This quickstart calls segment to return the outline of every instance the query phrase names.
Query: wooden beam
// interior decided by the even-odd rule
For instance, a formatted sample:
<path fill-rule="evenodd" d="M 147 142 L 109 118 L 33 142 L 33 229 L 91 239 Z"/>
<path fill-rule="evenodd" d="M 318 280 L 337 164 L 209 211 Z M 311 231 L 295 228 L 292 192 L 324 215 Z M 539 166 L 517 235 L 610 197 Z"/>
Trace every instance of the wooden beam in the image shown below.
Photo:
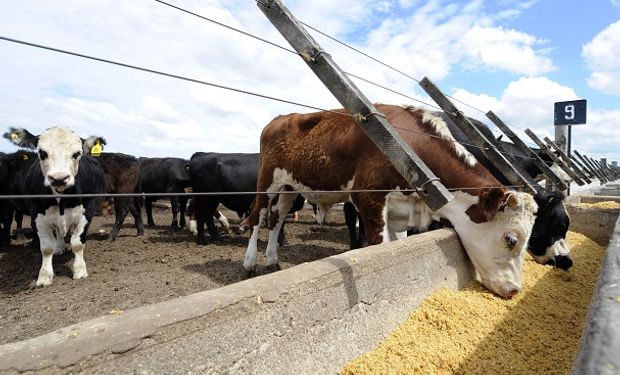
<path fill-rule="evenodd" d="M 490 110 L 486 115 L 514 144 L 522 150 L 527 157 L 531 158 L 534 163 L 552 183 L 556 185 L 562 191 L 566 190 L 568 187 L 564 181 L 558 177 L 540 157 L 529 147 L 497 116 Z"/>
<path fill-rule="evenodd" d="M 429 95 L 444 111 L 450 118 L 463 132 L 470 140 L 474 146 L 479 147 L 483 153 L 507 179 L 512 184 L 516 186 L 522 186 L 525 191 L 535 194 L 537 189 L 527 181 L 526 177 L 522 176 L 489 140 L 480 131 L 477 127 L 472 124 L 466 116 L 460 111 L 456 107 L 441 91 L 441 90 L 426 77 L 421 80 L 419 84 Z"/>
<path fill-rule="evenodd" d="M 588 184 L 592 182 L 585 174 L 581 169 L 579 169 L 577 165 L 573 163 L 570 159 L 564 152 L 557 144 L 547 137 L 542 138 L 551 148 L 555 149 L 558 154 L 563 161 L 571 168 L 572 168 L 575 173 L 583 180 Z"/>
<path fill-rule="evenodd" d="M 580 186 L 583 186 L 585 183 L 566 165 L 535 135 L 529 128 L 524 131 L 544 152 L 546 152 L 549 157 L 562 169 Z"/>
<path fill-rule="evenodd" d="M 414 187 L 419 190 L 419 195 L 432 210 L 437 210 L 453 199 L 452 195 L 406 142 L 400 136 L 383 116 L 354 84 L 332 59 L 311 36 L 303 26 L 279 0 L 257 0 L 257 5 L 275 27 L 298 53 L 317 76 L 338 100 L 351 114 L 360 115 L 365 119 L 358 123 L 369 137 L 386 156 L 391 162 L 399 173 Z"/>

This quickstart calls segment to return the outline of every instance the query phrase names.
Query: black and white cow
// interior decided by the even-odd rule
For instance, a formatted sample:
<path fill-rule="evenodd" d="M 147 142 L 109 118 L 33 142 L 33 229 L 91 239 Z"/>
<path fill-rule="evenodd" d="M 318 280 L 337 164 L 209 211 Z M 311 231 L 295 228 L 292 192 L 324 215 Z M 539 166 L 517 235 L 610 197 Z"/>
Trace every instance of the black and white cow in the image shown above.
<path fill-rule="evenodd" d="M 100 152 L 93 152 L 92 156 L 98 160 L 104 171 L 105 179 L 105 193 L 114 194 L 141 193 L 140 166 L 138 159 L 133 156 L 121 153 Z M 114 241 L 118 234 L 128 213 L 133 216 L 137 234 L 137 236 L 142 236 L 144 232 L 141 209 L 142 205 L 142 199 L 137 197 L 126 197 L 116 196 L 114 199 L 115 223 L 108 237 L 108 241 Z M 83 154 L 91 154 L 91 150 L 98 145 L 101 149 L 106 143 L 105 138 L 92 136 L 85 140 Z"/>
<path fill-rule="evenodd" d="M 54 274 L 52 263 L 52 256 L 65 248 L 65 236 L 70 235 L 70 247 L 74 254 L 72 269 L 74 279 L 86 278 L 88 274 L 83 255 L 87 231 L 95 211 L 96 199 L 91 197 L 85 198 L 73 197 L 74 194 L 102 194 L 104 190 L 104 174 L 99 162 L 87 155 L 83 155 L 83 140 L 69 129 L 62 127 L 53 127 L 36 136 L 24 129 L 11 128 L 4 136 L 19 146 L 35 150 L 38 155 L 38 161 L 33 163 L 26 174 L 24 182 L 24 193 L 30 195 L 54 195 L 54 198 L 32 199 L 26 200 L 38 239 L 42 256 L 42 263 L 36 283 L 37 286 L 52 285 Z"/>
<path fill-rule="evenodd" d="M 259 163 L 259 153 L 248 154 L 240 153 L 233 153 L 229 154 L 197 152 L 193 154 L 190 160 L 189 174 L 193 192 L 208 192 L 213 193 L 220 192 L 227 193 L 220 195 L 197 195 L 193 197 L 197 226 L 197 244 L 206 244 L 204 229 L 205 222 L 212 240 L 216 240 L 219 236 L 213 220 L 214 215 L 220 203 L 237 213 L 240 218 L 245 217 L 249 212 L 256 194 L 229 194 L 232 193 L 255 192 Z M 303 208 L 305 199 L 300 195 L 295 199 L 295 203 L 291 209 L 291 213 Z M 283 228 L 278 234 L 278 240 L 279 244 L 286 244 Z"/>
<path fill-rule="evenodd" d="M 139 157 L 140 167 L 141 188 L 144 193 L 184 193 L 185 189 L 190 186 L 188 168 L 189 161 L 185 159 L 172 157 L 156 158 Z M 173 218 L 171 224 L 171 231 L 177 231 L 181 228 L 185 227 L 185 212 L 188 198 L 184 196 L 169 196 Z M 151 226 L 155 225 L 152 214 L 152 203 L 158 199 L 158 197 L 152 196 L 146 196 L 144 202 L 147 218 L 147 225 Z"/>
<path fill-rule="evenodd" d="M 528 245 L 528 251 L 538 263 L 551 265 L 566 270 L 571 267 L 573 263 L 567 241 L 565 239 L 568 228 L 570 224 L 570 220 L 563 203 L 565 196 L 559 192 L 545 192 L 541 187 L 533 197 L 538 205 L 538 210 Z M 510 183 L 496 167 L 484 155 L 481 149 L 472 145 L 469 139 L 444 112 L 436 112 L 447 124 L 456 141 L 462 143 L 471 154 L 503 184 L 510 185 Z M 534 179 L 541 179 L 542 172 L 536 165 L 529 156 L 525 155 L 523 151 L 510 142 L 499 141 L 503 151 L 512 156 L 521 167 Z M 469 118 L 487 137 L 492 137 L 493 133 L 485 124 L 475 119 Z M 546 154 L 539 149 L 532 149 L 555 171 L 560 171 L 559 167 L 554 167 L 553 162 Z M 566 173 L 562 172 L 559 177 L 568 182 L 570 178 Z"/>

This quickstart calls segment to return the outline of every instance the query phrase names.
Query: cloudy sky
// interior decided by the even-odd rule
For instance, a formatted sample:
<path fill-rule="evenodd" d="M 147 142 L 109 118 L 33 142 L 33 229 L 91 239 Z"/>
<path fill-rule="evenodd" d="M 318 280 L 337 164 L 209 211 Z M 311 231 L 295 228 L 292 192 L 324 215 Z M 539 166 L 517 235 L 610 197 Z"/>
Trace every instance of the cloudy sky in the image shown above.
<path fill-rule="evenodd" d="M 554 137 L 553 102 L 580 99 L 588 99 L 587 125 L 573 126 L 573 147 L 595 158 L 620 159 L 620 0 L 532 0 L 528 1 L 372 0 L 283 0 L 297 18 L 416 78 L 430 77 L 446 93 L 474 107 L 460 106 L 467 114 L 486 121 L 483 113 L 491 109 L 518 132 L 529 127 L 541 136 Z M 67 125 L 82 136 L 100 135 L 108 139 L 107 151 L 123 152 L 139 156 L 176 156 L 189 158 L 194 151 L 258 152 L 260 131 L 275 115 L 313 110 L 307 108 L 51 52 L 0 40 L 0 125 L 24 127 L 36 134 L 53 125 Z M 298 56 L 151 0 L 114 1 L 104 0 L 0 0 L 0 36 L 12 38 L 162 71 L 326 109 L 341 107 Z M 175 5 L 290 48 L 251 0 L 168 0 Z M 382 66 L 314 32 L 310 32 L 343 69 L 427 103 L 432 103 L 415 81 Z M 353 78 L 370 100 L 378 102 L 422 104 Z M 3 139 L 0 151 L 10 152 L 16 149 Z"/>

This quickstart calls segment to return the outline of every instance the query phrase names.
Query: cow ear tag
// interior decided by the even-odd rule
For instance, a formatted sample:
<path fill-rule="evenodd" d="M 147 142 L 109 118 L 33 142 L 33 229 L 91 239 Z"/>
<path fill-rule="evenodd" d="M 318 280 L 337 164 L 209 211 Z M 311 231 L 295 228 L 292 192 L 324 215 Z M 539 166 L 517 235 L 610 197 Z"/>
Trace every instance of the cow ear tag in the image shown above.
<path fill-rule="evenodd" d="M 20 137 L 19 136 L 16 132 L 12 132 L 11 135 L 11 139 L 15 141 L 16 140 Z"/>
<path fill-rule="evenodd" d="M 555 198 L 554 197 L 550 197 L 549 201 L 548 202 L 548 203 L 552 203 L 553 202 Z"/>
<path fill-rule="evenodd" d="M 91 155 L 95 157 L 99 157 L 101 155 L 103 147 L 102 146 L 98 140 L 91 148 L 90 153 Z"/>
<path fill-rule="evenodd" d="M 27 154 L 22 154 L 22 159 L 25 161 L 29 160 L 29 158 Z"/>

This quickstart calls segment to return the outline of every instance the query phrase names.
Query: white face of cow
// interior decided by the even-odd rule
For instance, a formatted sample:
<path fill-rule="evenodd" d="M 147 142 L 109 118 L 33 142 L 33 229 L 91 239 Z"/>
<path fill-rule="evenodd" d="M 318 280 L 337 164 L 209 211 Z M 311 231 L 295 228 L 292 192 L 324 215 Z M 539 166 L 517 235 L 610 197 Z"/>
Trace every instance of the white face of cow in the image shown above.
<path fill-rule="evenodd" d="M 82 139 L 69 129 L 59 127 L 55 127 L 47 130 L 40 135 L 38 139 L 36 150 L 39 156 L 41 168 L 44 178 L 44 185 L 50 187 L 56 192 L 61 193 L 66 189 L 74 185 L 79 163 L 82 153 Z"/>
<path fill-rule="evenodd" d="M 460 238 L 485 287 L 503 297 L 509 298 L 518 293 L 521 287 L 523 263 L 525 253 L 537 210 L 537 205 L 532 196 L 528 194 L 511 192 L 507 193 L 504 208 L 498 212 L 491 221 L 479 223 L 473 222 L 466 212 L 470 206 L 478 203 L 478 198 L 462 192 L 453 192 L 455 199 L 442 208 L 438 212 L 441 216 L 447 218 L 452 223 Z"/>

